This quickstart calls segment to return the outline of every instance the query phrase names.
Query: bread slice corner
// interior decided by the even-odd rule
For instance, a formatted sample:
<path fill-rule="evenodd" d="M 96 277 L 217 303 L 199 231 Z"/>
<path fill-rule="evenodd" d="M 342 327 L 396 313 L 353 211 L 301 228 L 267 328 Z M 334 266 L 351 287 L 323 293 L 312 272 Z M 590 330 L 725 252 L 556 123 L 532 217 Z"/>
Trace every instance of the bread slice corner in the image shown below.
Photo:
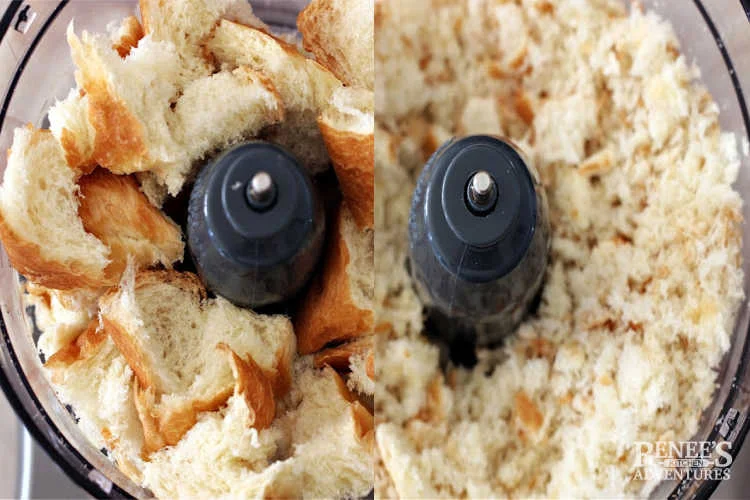
<path fill-rule="evenodd" d="M 318 123 L 343 194 L 360 229 L 372 228 L 374 224 L 374 97 L 373 92 L 363 89 L 356 89 L 348 87 L 342 87 L 335 90 L 332 95 L 330 104 L 319 118 Z"/>
<path fill-rule="evenodd" d="M 374 290 L 373 260 L 374 250 L 373 231 L 359 229 L 346 203 L 344 201 L 337 210 L 329 235 L 329 241 L 322 270 L 312 283 L 295 318 L 295 330 L 297 334 L 299 353 L 306 354 L 316 352 L 325 347 L 328 343 L 348 340 L 372 333 L 374 321 L 372 302 Z"/>

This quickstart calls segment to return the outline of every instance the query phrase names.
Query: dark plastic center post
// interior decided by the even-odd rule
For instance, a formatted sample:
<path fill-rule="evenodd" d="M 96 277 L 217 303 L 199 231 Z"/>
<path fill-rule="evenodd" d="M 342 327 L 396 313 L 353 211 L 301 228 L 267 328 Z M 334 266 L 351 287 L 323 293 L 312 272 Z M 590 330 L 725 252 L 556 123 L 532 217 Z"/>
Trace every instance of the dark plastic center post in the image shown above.
<path fill-rule="evenodd" d="M 271 143 L 253 141 L 236 146 L 224 152 L 201 171 L 191 194 L 188 213 L 188 245 L 201 278 L 209 290 L 241 306 L 255 308 L 283 302 L 299 291 L 310 278 L 322 251 L 325 227 L 323 204 L 306 171 L 288 151 Z"/>
<path fill-rule="evenodd" d="M 450 343 L 495 344 L 519 325 L 541 288 L 548 256 L 550 231 L 545 193 L 535 174 L 513 145 L 496 137 L 479 135 L 450 140 L 436 152 L 422 171 L 412 201 L 409 225 L 410 263 L 414 282 L 433 319 L 430 326 L 441 331 L 428 333 L 446 338 Z"/>

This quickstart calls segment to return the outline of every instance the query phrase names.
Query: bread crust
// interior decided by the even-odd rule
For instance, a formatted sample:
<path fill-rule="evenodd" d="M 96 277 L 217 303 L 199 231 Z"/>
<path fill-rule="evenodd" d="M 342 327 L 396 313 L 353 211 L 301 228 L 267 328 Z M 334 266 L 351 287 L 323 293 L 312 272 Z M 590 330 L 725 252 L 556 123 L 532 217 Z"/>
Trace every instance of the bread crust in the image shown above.
<path fill-rule="evenodd" d="M 372 228 L 374 224 L 374 133 L 368 134 L 361 134 L 336 128 L 327 120 L 320 116 L 318 123 L 344 197 L 348 201 L 348 205 L 357 224 L 360 229 Z"/>
<path fill-rule="evenodd" d="M 115 173 L 126 174 L 142 171 L 149 167 L 148 152 L 145 142 L 145 132 L 142 124 L 130 111 L 122 100 L 109 88 L 109 84 L 99 62 L 99 58 L 95 51 L 81 41 L 73 32 L 69 30 L 68 40 L 74 62 L 79 70 L 77 77 L 79 85 L 85 90 L 89 100 L 88 119 L 95 132 L 91 160 Z"/>
<path fill-rule="evenodd" d="M 173 404 L 163 404 L 154 379 L 136 343 L 128 329 L 107 313 L 111 303 L 118 298 L 119 290 L 114 287 L 100 300 L 101 318 L 104 331 L 109 335 L 135 374 L 134 398 L 138 415 L 144 431 L 144 453 L 148 455 L 166 446 L 174 446 L 197 421 L 200 412 L 219 410 L 234 393 L 242 395 L 253 415 L 251 425 L 261 429 L 269 427 L 275 416 L 275 398 L 283 397 L 289 389 L 291 382 L 290 366 L 294 353 L 290 345 L 283 345 L 276 353 L 277 364 L 274 370 L 265 371 L 257 365 L 249 354 L 242 358 L 227 345 L 222 343 L 217 344 L 216 348 L 226 352 L 235 378 L 235 384 L 223 388 L 207 399 L 195 399 Z M 134 291 L 157 285 L 171 284 L 195 295 L 202 308 L 207 297 L 205 289 L 196 275 L 167 270 L 143 271 L 135 276 Z"/>
<path fill-rule="evenodd" d="M 360 355 L 368 357 L 372 352 L 374 345 L 374 336 L 366 336 L 337 346 L 322 350 L 316 354 L 313 359 L 313 363 L 316 368 L 321 368 L 327 365 L 339 371 L 349 371 L 350 367 L 349 364 L 351 356 Z"/>
<path fill-rule="evenodd" d="M 150 203 L 133 177 L 115 175 L 103 169 L 98 169 L 79 180 L 80 194 L 79 216 L 86 231 L 92 234 L 110 248 L 110 263 L 104 271 L 113 286 L 118 282 L 129 260 L 133 259 L 137 268 L 146 268 L 159 263 L 169 267 L 173 262 L 183 260 L 184 248 L 180 228 L 170 219 Z"/>
<path fill-rule="evenodd" d="M 227 352 L 235 379 L 235 386 L 234 393 L 242 396 L 250 412 L 248 425 L 260 430 L 270 427 L 275 417 L 276 406 L 274 396 L 273 384 L 260 367 L 255 362 L 249 354 L 243 359 L 233 351 L 226 344 L 221 344 L 217 347 Z"/>
<path fill-rule="evenodd" d="M 317 352 L 330 342 L 346 340 L 362 336 L 372 331 L 374 320 L 373 310 L 361 309 L 354 303 L 347 270 L 350 260 L 350 253 L 345 236 L 342 231 L 342 221 L 344 205 L 340 205 L 334 220 L 323 269 L 316 277 L 308 291 L 294 322 L 298 340 L 298 350 L 302 355 Z"/>
<path fill-rule="evenodd" d="M 66 128 L 62 128 L 61 135 L 59 141 L 65 153 L 66 161 L 70 167 L 77 171 L 82 175 L 86 175 L 96 168 L 96 163 L 90 155 L 79 149 L 79 143 L 75 134 Z"/>
<path fill-rule="evenodd" d="M 173 446 L 197 423 L 198 413 L 217 410 L 223 406 L 231 395 L 234 389 L 230 387 L 214 395 L 211 399 L 190 401 L 176 408 L 166 408 L 158 404 L 154 389 L 143 389 L 137 381 L 134 385 L 134 400 L 137 413 L 142 425 L 144 434 L 144 454 L 148 455 L 166 446 Z"/>
<path fill-rule="evenodd" d="M 117 51 L 121 58 L 125 58 L 128 56 L 133 48 L 137 47 L 138 43 L 145 35 L 144 30 L 137 18 L 134 16 L 128 16 L 123 21 L 119 38 L 113 41 L 112 48 Z"/>
<path fill-rule="evenodd" d="M 93 269 L 80 262 L 62 263 L 45 258 L 41 247 L 35 243 L 25 240 L 14 231 L 0 212 L 0 238 L 12 265 L 18 272 L 34 283 L 50 288 L 62 290 L 70 290 L 82 288 L 96 288 L 109 285 L 109 281 L 102 270 Z"/>
<path fill-rule="evenodd" d="M 151 23 L 152 15 L 150 7 L 150 0 L 139 0 L 138 4 L 142 22 L 142 27 L 146 35 L 152 32 Z"/>
<path fill-rule="evenodd" d="M 57 383 L 62 375 L 62 371 L 76 362 L 87 359 L 96 353 L 107 338 L 107 333 L 100 326 L 98 318 L 94 318 L 89 324 L 85 330 L 73 341 L 66 346 L 60 349 L 47 360 L 44 366 L 52 372 L 52 380 Z"/>
<path fill-rule="evenodd" d="M 133 371 L 141 387 L 147 389 L 155 387 L 154 381 L 141 354 L 126 327 L 122 325 L 108 315 L 108 311 L 120 292 L 119 287 L 113 287 L 100 298 L 101 321 L 105 332 L 109 335 Z M 135 277 L 134 289 L 136 290 L 156 284 L 171 284 L 197 295 L 202 303 L 206 297 L 206 292 L 201 282 L 193 273 L 181 273 L 165 270 L 140 271 Z"/>

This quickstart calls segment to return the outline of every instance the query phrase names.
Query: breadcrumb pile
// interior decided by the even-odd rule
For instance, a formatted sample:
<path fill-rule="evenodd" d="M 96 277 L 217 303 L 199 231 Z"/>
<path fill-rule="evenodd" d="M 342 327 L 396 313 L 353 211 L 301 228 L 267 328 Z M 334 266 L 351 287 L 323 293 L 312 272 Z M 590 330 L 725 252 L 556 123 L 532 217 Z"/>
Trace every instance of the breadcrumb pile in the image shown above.
<path fill-rule="evenodd" d="M 741 260 L 741 197 L 732 187 L 740 167 L 735 136 L 720 131 L 718 107 L 700 81 L 699 71 L 683 56 L 671 26 L 658 16 L 616 0 L 412 1 L 382 0 L 376 10 L 376 296 L 378 327 L 384 333 L 377 350 L 376 436 L 381 462 L 377 475 L 376 495 L 405 498 L 526 496 L 575 497 L 647 495 L 657 484 L 633 480 L 636 441 L 690 440 L 715 389 L 717 365 L 729 347 L 736 312 L 743 295 Z M 438 348 L 423 336 L 422 306 L 412 288 L 407 269 L 407 218 L 416 176 L 433 150 L 454 134 L 500 134 L 519 144 L 540 172 L 550 201 L 552 248 L 541 306 L 499 350 L 481 350 L 477 367 L 440 369 Z"/>

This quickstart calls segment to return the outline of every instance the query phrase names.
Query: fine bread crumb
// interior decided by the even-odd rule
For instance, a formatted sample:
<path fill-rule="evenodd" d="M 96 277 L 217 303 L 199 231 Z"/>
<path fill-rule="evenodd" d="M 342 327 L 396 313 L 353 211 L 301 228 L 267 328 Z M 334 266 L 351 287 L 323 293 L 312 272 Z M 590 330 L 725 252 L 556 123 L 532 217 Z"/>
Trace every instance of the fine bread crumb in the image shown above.
<path fill-rule="evenodd" d="M 683 57 L 671 26 L 652 12 L 626 8 L 621 1 L 580 2 L 575 0 L 502 2 L 425 0 L 406 2 L 385 0 L 376 7 L 376 325 L 381 338 L 376 347 L 376 440 L 381 460 L 376 465 L 376 497 L 553 497 L 648 496 L 656 483 L 633 480 L 636 441 L 687 440 L 697 431 L 701 411 L 710 404 L 716 381 L 715 368 L 729 347 L 737 309 L 743 295 L 741 261 L 741 196 L 732 188 L 740 165 L 738 149 L 748 156 L 750 145 L 720 131 L 717 105 L 699 81 L 700 72 Z M 518 143 L 537 168 L 549 198 L 553 246 L 540 308 L 500 350 L 479 350 L 476 368 L 441 370 L 439 351 L 423 334 L 422 306 L 413 290 L 407 269 L 407 220 L 416 177 L 434 149 L 450 136 L 471 133 L 501 134 Z"/>

